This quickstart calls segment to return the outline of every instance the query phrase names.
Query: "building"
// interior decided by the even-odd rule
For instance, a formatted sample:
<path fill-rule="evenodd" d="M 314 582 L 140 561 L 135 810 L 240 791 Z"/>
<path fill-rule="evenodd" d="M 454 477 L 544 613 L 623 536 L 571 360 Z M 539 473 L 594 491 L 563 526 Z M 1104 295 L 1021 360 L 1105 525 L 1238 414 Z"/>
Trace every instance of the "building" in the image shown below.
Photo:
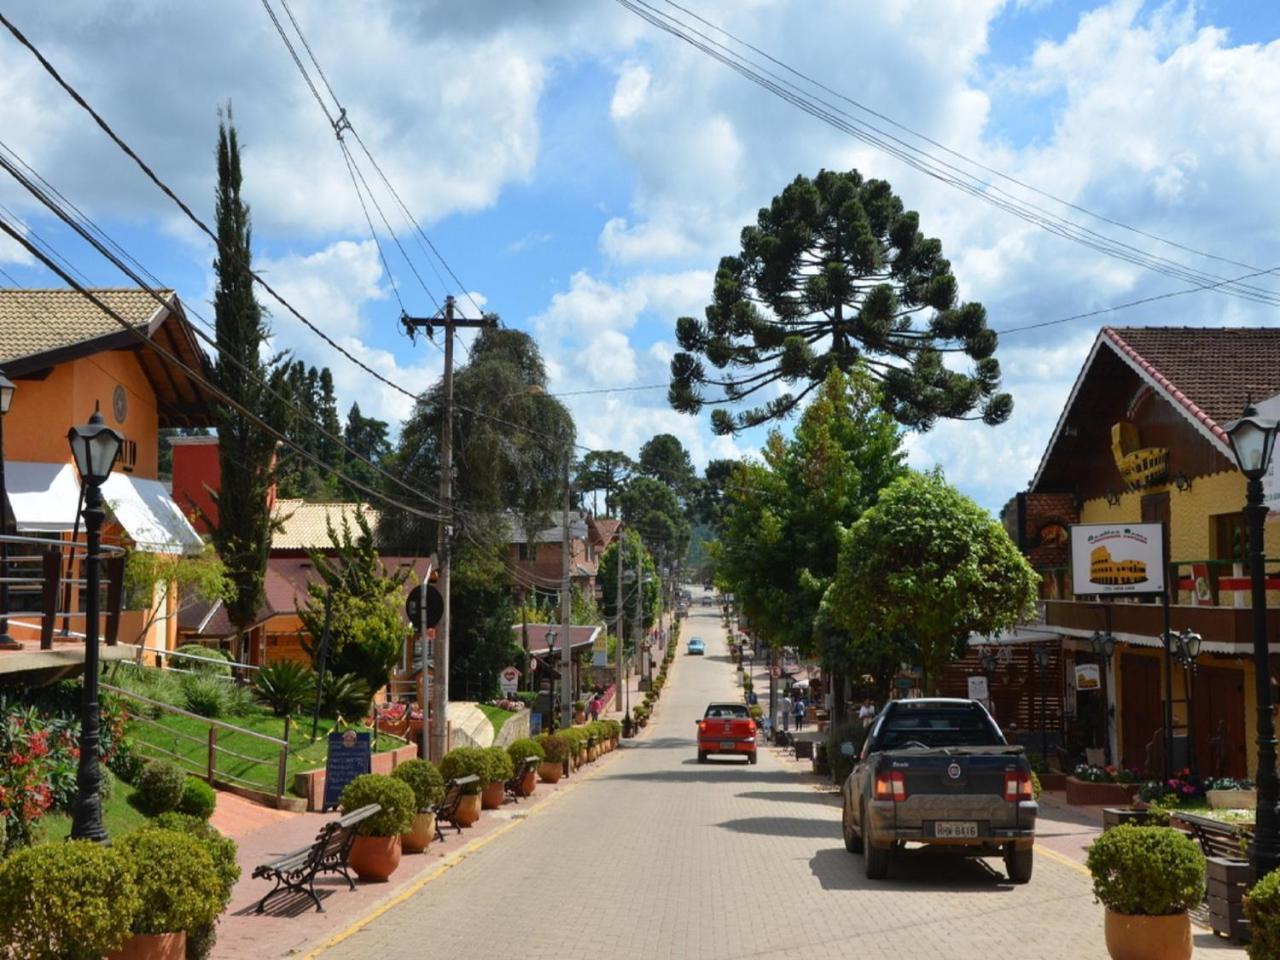
<path fill-rule="evenodd" d="M 533 585 L 538 595 L 545 598 L 555 597 L 563 578 L 565 519 L 563 510 L 549 513 L 549 525 L 530 535 L 520 519 L 509 513 L 506 518 L 509 564 L 523 583 Z M 616 539 L 621 525 L 620 521 L 595 518 L 586 511 L 570 511 L 568 517 L 568 533 L 571 546 L 571 583 L 589 597 L 596 597 L 599 559 L 604 550 Z"/>

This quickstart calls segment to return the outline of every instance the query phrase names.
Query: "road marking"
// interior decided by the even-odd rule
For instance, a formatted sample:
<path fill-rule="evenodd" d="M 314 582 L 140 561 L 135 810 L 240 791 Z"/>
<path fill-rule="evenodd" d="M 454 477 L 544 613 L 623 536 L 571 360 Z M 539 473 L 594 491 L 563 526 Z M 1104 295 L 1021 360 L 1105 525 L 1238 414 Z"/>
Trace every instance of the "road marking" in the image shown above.
<path fill-rule="evenodd" d="M 347 927 L 304 954 L 301 960 L 314 960 L 325 952 L 343 942 L 392 909 L 402 904 L 431 883 L 499 837 L 527 822 L 532 816 L 545 810 L 553 804 L 602 772 L 603 766 L 581 775 L 565 787 L 543 801 L 533 810 L 519 819 L 514 819 L 483 837 L 470 843 L 450 856 L 433 870 L 412 882 L 403 890 L 377 905 L 368 913 L 353 922 Z"/>

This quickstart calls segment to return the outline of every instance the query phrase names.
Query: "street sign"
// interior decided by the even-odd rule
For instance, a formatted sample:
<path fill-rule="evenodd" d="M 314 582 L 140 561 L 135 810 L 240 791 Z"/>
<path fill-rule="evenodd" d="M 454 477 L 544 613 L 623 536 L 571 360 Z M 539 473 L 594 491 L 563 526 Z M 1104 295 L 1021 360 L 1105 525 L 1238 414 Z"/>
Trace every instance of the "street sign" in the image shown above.
<path fill-rule="evenodd" d="M 443 614 L 443 596 L 434 585 L 428 584 L 425 589 L 426 599 L 426 624 L 421 623 L 423 587 L 417 586 L 411 589 L 406 597 L 405 608 L 406 615 L 415 632 L 421 632 L 424 628 L 433 628 L 438 624 Z"/>
<path fill-rule="evenodd" d="M 980 675 L 971 675 L 967 678 L 968 690 L 968 697 L 973 700 L 986 701 L 989 696 L 988 682 L 986 676 Z"/>
<path fill-rule="evenodd" d="M 510 666 L 505 668 L 500 672 L 499 677 L 500 688 L 504 694 L 509 695 L 514 694 L 517 689 L 521 673 L 515 666 Z"/>

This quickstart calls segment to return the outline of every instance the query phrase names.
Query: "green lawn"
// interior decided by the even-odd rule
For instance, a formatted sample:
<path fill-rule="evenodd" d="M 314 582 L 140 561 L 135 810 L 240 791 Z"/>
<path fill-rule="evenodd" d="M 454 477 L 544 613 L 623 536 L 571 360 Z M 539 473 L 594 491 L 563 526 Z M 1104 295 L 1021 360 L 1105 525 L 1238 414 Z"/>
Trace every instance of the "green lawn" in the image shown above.
<path fill-rule="evenodd" d="M 117 837 L 133 832 L 149 819 L 128 801 L 134 792 L 133 788 L 116 779 L 109 799 L 104 802 L 102 811 L 104 827 L 110 837 Z M 71 829 L 71 815 L 58 810 L 45 815 L 36 825 L 36 843 L 60 842 L 69 837 Z"/>
<path fill-rule="evenodd" d="M 499 733 L 505 724 L 515 713 L 498 707 L 485 704 L 477 704 L 478 708 L 485 714 L 490 721 L 494 729 L 495 736 Z"/>

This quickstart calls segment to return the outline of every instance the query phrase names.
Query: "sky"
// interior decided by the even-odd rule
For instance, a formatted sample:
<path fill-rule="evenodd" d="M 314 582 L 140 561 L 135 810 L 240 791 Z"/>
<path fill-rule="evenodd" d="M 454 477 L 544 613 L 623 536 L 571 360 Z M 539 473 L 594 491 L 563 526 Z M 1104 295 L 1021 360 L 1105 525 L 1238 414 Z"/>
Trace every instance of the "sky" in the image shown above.
<path fill-rule="evenodd" d="M 718 258 L 736 252 L 738 232 L 796 175 L 851 168 L 888 181 L 953 263 L 962 299 L 982 301 L 994 330 L 1041 323 L 1197 285 L 1074 242 L 935 178 L 802 112 L 609 0 L 355 0 L 342 4 L 292 0 L 289 6 L 354 128 L 425 235 L 416 232 L 349 133 L 344 135 L 378 206 L 368 206 L 386 257 L 380 255 L 337 140 L 259 0 L 174 5 L 150 0 L 16 0 L 4 12 L 199 216 L 212 223 L 218 113 L 229 105 L 243 145 L 244 195 L 252 207 L 255 267 L 318 327 L 383 376 L 416 394 L 440 376 L 440 350 L 400 332 L 399 312 L 429 316 L 451 292 L 465 314 L 487 309 L 538 339 L 555 393 L 566 394 L 583 445 L 635 452 L 655 432 L 679 436 L 698 463 L 756 452 L 763 432 L 715 438 L 707 417 L 672 412 L 664 393 L 677 316 L 703 314 Z M 828 87 L 827 100 L 950 162 L 982 164 L 987 182 L 1103 238 L 1211 277 L 1235 277 L 1277 265 L 1280 63 L 1280 5 L 1244 1 L 1079 3 L 1062 0 L 682 0 L 682 6 Z M 194 322 L 212 321 L 212 246 L 2 29 L 0 33 L 0 139 L 182 298 Z M 1028 484 L 1099 324 L 1220 326 L 1275 324 L 1274 308 L 1213 288 L 1107 314 L 1003 335 L 997 353 L 1016 409 L 1003 426 L 948 421 L 905 440 L 914 467 L 941 466 L 950 481 L 992 511 Z M 374 380 L 267 299 L 276 349 L 333 370 L 340 403 L 398 424 L 410 410 L 407 396 Z M 0 182 L 0 211 L 64 256 L 93 286 L 128 286 L 128 279 L 74 238 L 12 180 Z M 55 286 L 60 282 L 11 242 L 0 242 L 0 285 Z M 1249 282 L 1280 292 L 1280 276 L 1264 275 Z M 654 8 L 688 19 L 675 5 L 653 0 Z M 836 94 L 876 111 L 875 120 Z M 281 0 L 269 4 L 288 28 Z"/>

